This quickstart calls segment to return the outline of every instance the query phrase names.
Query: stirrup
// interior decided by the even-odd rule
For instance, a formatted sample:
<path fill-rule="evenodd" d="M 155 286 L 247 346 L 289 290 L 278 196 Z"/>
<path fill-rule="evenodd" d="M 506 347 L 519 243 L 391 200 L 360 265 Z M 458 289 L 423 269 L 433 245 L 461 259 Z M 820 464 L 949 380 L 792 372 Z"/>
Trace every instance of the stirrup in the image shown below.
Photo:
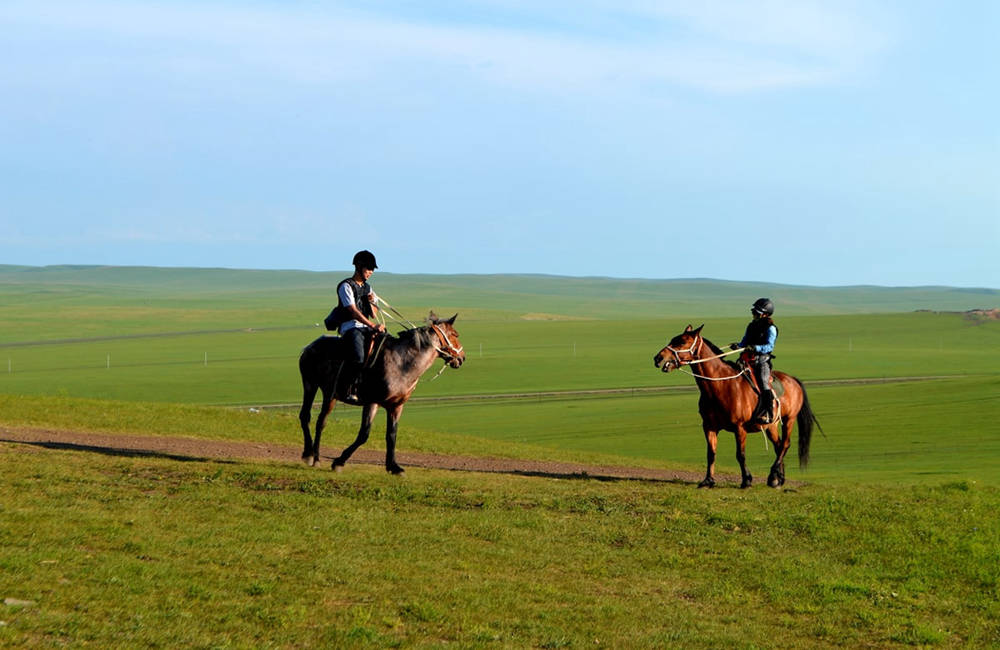
<path fill-rule="evenodd" d="M 355 381 L 348 386 L 346 391 L 343 395 L 341 401 L 344 403 L 351 405 L 362 405 L 362 402 L 359 397 L 358 392 L 360 382 Z"/>
<path fill-rule="evenodd" d="M 774 421 L 772 409 L 768 409 L 759 405 L 757 406 L 752 414 L 749 422 L 754 425 L 761 426 L 771 425 Z"/>

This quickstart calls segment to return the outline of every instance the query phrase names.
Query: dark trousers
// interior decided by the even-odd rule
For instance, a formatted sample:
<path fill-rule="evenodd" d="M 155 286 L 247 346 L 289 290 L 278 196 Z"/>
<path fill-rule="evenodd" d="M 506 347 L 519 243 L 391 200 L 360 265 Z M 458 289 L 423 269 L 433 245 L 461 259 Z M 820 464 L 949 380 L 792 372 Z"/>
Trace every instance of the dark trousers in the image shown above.
<path fill-rule="evenodd" d="M 756 378 L 757 378 L 759 387 L 762 393 L 770 390 L 771 372 L 771 354 L 759 354 L 752 360 L 752 368 Z"/>
<path fill-rule="evenodd" d="M 346 361 L 356 361 L 359 365 L 365 361 L 365 331 L 361 328 L 353 328 L 345 332 L 342 336 L 344 342 L 343 347 Z"/>

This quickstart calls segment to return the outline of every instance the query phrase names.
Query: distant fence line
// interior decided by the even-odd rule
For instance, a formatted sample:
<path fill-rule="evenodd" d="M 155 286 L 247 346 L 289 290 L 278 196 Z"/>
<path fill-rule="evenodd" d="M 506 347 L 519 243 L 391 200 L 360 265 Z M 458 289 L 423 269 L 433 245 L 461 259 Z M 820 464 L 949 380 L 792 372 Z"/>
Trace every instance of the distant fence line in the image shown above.
<path fill-rule="evenodd" d="M 578 399 L 620 396 L 640 396 L 674 393 L 697 392 L 697 385 L 682 385 L 680 386 L 667 386 L 549 391 L 439 396 L 415 396 L 410 399 L 408 403 L 447 403 L 493 401 L 532 401 L 568 399 Z M 809 386 L 861 385 L 868 384 L 892 384 L 967 377 L 971 375 L 937 375 L 927 376 L 833 379 L 823 380 L 814 380 L 806 382 Z M 300 403 L 275 403 L 252 406 L 261 409 L 283 409 L 300 408 Z M 238 405 L 229 404 L 229 408 L 249 408 L 250 404 Z"/>
<path fill-rule="evenodd" d="M 277 331 L 307 329 L 315 329 L 315 326 L 276 326 L 274 327 L 251 327 L 213 330 L 200 330 L 176 332 L 145 333 L 109 336 L 72 338 L 0 343 L 0 348 L 24 347 L 71 344 L 152 338 L 170 338 L 231 333 L 249 333 L 263 331 Z"/>

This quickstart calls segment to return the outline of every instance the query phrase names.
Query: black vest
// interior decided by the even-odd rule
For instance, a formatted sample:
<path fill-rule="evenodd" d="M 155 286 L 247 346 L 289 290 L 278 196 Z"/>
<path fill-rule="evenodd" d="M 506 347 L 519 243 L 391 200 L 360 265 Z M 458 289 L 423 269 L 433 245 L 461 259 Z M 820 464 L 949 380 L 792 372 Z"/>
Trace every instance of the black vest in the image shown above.
<path fill-rule="evenodd" d="M 745 334 L 745 343 L 752 345 L 763 345 L 768 343 L 768 330 L 774 323 L 769 319 L 757 319 L 748 324 Z M 777 330 L 776 324 L 775 329 Z"/>
<path fill-rule="evenodd" d="M 372 292 L 370 285 L 364 281 L 360 286 L 351 278 L 347 278 L 338 284 L 338 304 L 340 303 L 339 292 L 339 287 L 346 283 L 353 294 L 355 305 L 367 318 L 373 317 L 372 304 L 367 298 Z M 347 305 L 339 305 L 343 308 Z M 348 317 L 343 320 L 349 320 Z"/>

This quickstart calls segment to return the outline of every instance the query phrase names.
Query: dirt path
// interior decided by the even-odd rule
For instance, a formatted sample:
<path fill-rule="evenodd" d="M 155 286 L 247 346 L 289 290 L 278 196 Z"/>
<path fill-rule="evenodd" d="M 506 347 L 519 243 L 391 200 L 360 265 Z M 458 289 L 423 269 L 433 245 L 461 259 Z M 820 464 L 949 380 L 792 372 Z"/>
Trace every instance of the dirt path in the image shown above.
<path fill-rule="evenodd" d="M 300 463 L 301 446 L 265 443 L 205 440 L 179 437 L 159 437 L 130 434 L 105 434 L 21 427 L 0 426 L 0 443 L 11 443 L 45 449 L 57 449 L 125 456 L 156 456 L 179 460 L 200 460 L 204 461 L 245 460 Z M 620 466 L 592 465 L 547 461 L 455 456 L 404 451 L 397 452 L 397 459 L 402 466 L 477 472 L 489 472 L 558 478 L 589 478 L 597 480 L 633 479 L 697 484 L 703 477 L 701 473 Z M 384 461 L 384 451 L 361 448 L 352 458 L 350 463 L 381 465 Z M 328 471 L 333 457 L 340 452 L 341 447 L 335 447 L 321 457 L 325 460 L 319 468 Z M 738 477 L 734 475 L 716 475 L 720 483 L 738 483 Z"/>

